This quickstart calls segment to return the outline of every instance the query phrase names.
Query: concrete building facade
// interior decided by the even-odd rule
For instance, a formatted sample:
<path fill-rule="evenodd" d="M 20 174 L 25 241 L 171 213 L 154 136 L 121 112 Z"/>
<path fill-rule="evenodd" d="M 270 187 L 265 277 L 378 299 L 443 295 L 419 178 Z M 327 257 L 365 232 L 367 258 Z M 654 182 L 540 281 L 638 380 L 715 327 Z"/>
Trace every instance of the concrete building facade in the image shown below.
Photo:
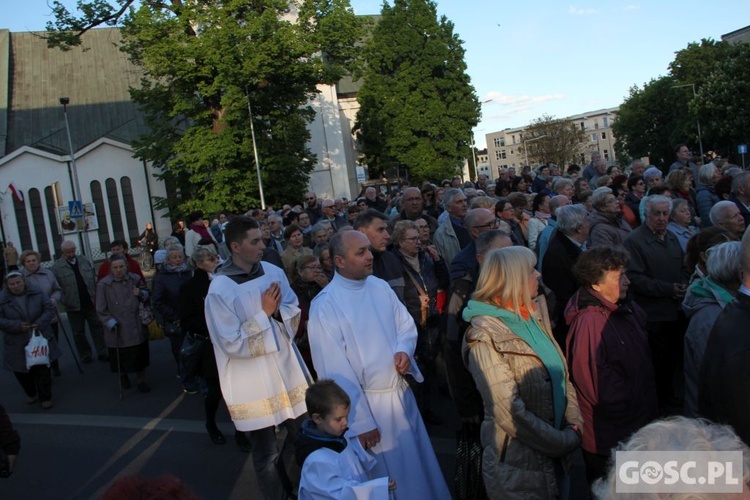
<path fill-rule="evenodd" d="M 599 151 L 604 159 L 613 164 L 617 159 L 614 149 L 615 139 L 612 133 L 612 125 L 616 117 L 619 108 L 615 107 L 587 112 L 564 118 L 585 132 L 587 138 L 581 145 L 582 157 L 577 160 L 580 164 L 586 165 L 590 159 L 587 154 L 591 151 Z M 524 138 L 524 127 L 510 128 L 486 134 L 487 148 L 487 154 L 492 177 L 497 177 L 499 168 L 516 168 L 519 172 L 522 167 L 528 163 L 526 153 L 526 144 Z"/>

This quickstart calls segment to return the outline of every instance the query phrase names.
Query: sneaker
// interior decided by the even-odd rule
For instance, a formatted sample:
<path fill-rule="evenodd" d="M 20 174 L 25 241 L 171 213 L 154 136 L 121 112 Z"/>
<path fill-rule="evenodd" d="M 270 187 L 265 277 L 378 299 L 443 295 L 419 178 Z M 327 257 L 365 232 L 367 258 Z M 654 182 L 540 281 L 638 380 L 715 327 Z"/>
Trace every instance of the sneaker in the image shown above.
<path fill-rule="evenodd" d="M 120 384 L 123 389 L 130 389 L 132 386 L 131 382 L 127 374 L 121 374 L 120 379 Z"/>
<path fill-rule="evenodd" d="M 53 404 L 51 400 L 47 400 L 49 401 L 43 401 L 41 404 L 42 408 L 45 409 L 51 409 L 53 406 Z"/>
<path fill-rule="evenodd" d="M 26 402 L 28 405 L 34 404 L 37 402 L 38 398 L 37 396 L 32 396 L 34 397 L 27 397 Z"/>
<path fill-rule="evenodd" d="M 142 393 L 146 393 L 150 392 L 151 389 L 149 385 L 144 381 L 145 382 L 138 382 L 137 385 L 137 389 Z"/>

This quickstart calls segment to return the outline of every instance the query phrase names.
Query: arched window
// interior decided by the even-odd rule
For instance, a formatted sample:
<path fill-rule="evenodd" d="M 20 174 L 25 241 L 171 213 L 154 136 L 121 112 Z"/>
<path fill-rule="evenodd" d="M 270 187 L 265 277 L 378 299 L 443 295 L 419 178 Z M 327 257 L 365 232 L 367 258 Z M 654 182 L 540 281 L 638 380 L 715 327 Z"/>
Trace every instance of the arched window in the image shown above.
<path fill-rule="evenodd" d="M 57 219 L 57 207 L 55 201 L 55 197 L 52 186 L 48 186 L 44 188 L 45 204 L 47 212 L 47 216 L 50 223 L 50 230 L 52 237 L 52 252 L 55 259 L 60 257 L 59 246 L 62 242 Z"/>
<path fill-rule="evenodd" d="M 13 199 L 14 210 L 16 218 L 16 222 L 20 240 L 20 246 L 16 242 L 16 247 L 19 251 L 19 253 L 23 250 L 32 248 L 32 243 L 29 223 L 26 211 L 25 197 L 23 201 L 18 201 L 15 196 L 11 195 Z"/>
<path fill-rule="evenodd" d="M 123 228 L 121 212 L 116 182 L 114 179 L 110 178 L 105 181 L 108 202 L 112 224 L 114 239 L 125 240 L 125 234 Z M 102 251 L 109 251 L 109 248 L 102 247 Z"/>
<path fill-rule="evenodd" d="M 29 200 L 33 222 L 34 230 L 38 247 L 36 250 L 40 253 L 42 261 L 46 261 L 51 259 L 47 229 L 44 217 L 41 197 L 38 189 L 34 188 L 28 190 Z"/>
<path fill-rule="evenodd" d="M 120 179 L 121 190 L 123 197 L 123 203 L 129 238 L 129 243 L 132 247 L 136 243 L 140 234 L 137 218 L 133 194 L 131 181 L 129 177 L 125 176 Z"/>
<path fill-rule="evenodd" d="M 100 182 L 95 180 L 90 183 L 90 189 L 92 194 L 92 198 L 96 211 L 98 226 L 97 232 L 99 239 L 100 249 L 103 254 L 109 250 L 111 244 L 104 200 Z"/>

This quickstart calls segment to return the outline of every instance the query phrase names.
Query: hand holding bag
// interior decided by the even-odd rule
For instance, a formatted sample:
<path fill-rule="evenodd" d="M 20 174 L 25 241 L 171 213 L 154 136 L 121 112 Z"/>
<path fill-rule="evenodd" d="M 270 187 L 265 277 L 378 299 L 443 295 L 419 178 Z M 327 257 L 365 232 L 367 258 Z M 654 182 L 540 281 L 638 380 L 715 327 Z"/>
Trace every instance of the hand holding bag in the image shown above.
<path fill-rule="evenodd" d="M 34 366 L 41 365 L 50 366 L 49 353 L 49 345 L 47 340 L 37 329 L 33 329 L 31 338 L 25 347 L 26 362 L 27 370 Z"/>

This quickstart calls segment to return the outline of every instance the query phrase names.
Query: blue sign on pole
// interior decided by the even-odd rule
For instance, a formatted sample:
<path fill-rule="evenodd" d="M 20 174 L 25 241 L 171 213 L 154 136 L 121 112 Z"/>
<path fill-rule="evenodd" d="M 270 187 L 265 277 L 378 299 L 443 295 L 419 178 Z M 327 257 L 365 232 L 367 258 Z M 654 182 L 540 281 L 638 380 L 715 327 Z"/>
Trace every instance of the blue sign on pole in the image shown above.
<path fill-rule="evenodd" d="M 70 201 L 68 202 L 70 217 L 72 219 L 79 219 L 83 218 L 83 209 L 81 201 Z"/>
<path fill-rule="evenodd" d="M 738 145 L 738 154 L 746 154 L 747 152 L 747 145 L 745 144 L 740 144 L 742 145 Z"/>

